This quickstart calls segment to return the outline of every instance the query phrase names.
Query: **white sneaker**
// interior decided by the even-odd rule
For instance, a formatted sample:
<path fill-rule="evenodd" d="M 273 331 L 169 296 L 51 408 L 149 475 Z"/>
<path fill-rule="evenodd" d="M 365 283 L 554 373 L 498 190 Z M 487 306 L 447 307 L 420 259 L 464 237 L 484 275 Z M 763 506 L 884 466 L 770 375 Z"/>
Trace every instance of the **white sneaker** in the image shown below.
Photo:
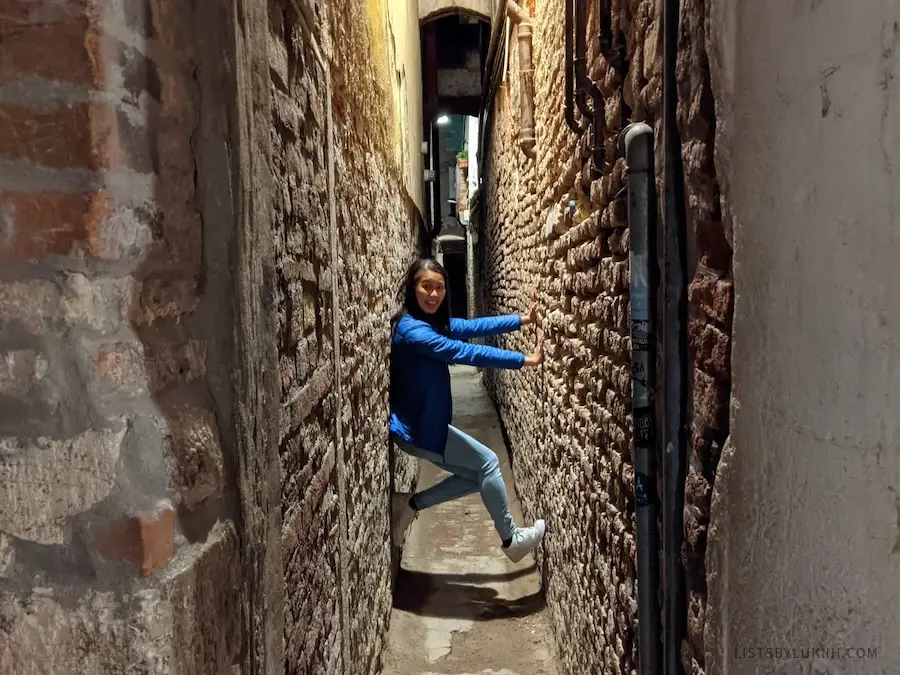
<path fill-rule="evenodd" d="M 418 511 L 412 508 L 409 504 L 412 493 L 397 493 L 392 496 L 391 512 L 392 528 L 392 539 L 395 546 L 399 547 L 403 545 L 407 528 L 418 515 Z"/>
<path fill-rule="evenodd" d="M 517 528 L 513 536 L 510 546 L 502 549 L 509 559 L 514 562 L 518 562 L 537 547 L 543 539 L 545 532 L 545 523 L 543 519 L 539 519 L 534 522 L 533 526 L 525 528 Z"/>

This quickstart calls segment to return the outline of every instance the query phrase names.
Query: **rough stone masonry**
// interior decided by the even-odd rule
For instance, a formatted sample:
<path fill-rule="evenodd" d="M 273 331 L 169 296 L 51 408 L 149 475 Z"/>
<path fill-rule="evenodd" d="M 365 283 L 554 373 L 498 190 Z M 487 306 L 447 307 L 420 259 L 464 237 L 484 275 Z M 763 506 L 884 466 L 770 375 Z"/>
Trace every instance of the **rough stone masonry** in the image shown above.
<path fill-rule="evenodd" d="M 375 673 L 391 600 L 387 490 L 413 481 L 411 467 L 388 454 L 386 359 L 363 358 L 364 351 L 386 354 L 394 281 L 413 255 L 416 220 L 393 149 L 389 54 L 383 49 L 384 3 L 258 2 L 215 8 L 208 3 L 153 0 L 9 0 L 0 9 L 0 474 L 0 672 L 7 673 L 357 673 Z M 334 72 L 331 100 L 323 82 Z"/>
<path fill-rule="evenodd" d="M 233 229 L 228 178 L 225 93 L 214 85 L 225 71 L 215 55 L 222 47 L 226 19 L 187 4 L 11 0 L 0 9 L 0 118 L 0 355 L 0 671 L 22 673 L 89 672 L 226 672 L 239 658 L 242 641 L 239 539 L 235 521 L 234 431 L 230 382 L 231 341 L 214 337 L 231 334 L 227 251 Z M 199 20 L 207 25 L 208 41 L 197 44 L 193 25 Z"/>
<path fill-rule="evenodd" d="M 388 70 L 384 4 L 347 1 L 315 4 L 305 16 L 290 2 L 270 3 L 269 63 L 272 78 L 274 201 L 281 422 L 279 435 L 284 523 L 282 550 L 286 588 L 286 661 L 289 673 L 377 673 L 392 597 L 387 495 L 393 482 L 399 490 L 411 487 L 414 463 L 400 459 L 391 464 L 387 433 L 387 355 L 391 312 L 395 311 L 396 285 L 415 253 L 416 212 L 401 182 L 401 168 L 394 163 L 393 111 Z M 323 66 L 329 60 L 341 78 L 332 80 L 331 102 Z M 334 158 L 333 183 L 329 177 L 329 157 Z M 340 323 L 336 341 L 334 320 Z"/>
<path fill-rule="evenodd" d="M 531 163 L 518 149 L 518 86 L 516 50 L 510 49 L 510 73 L 496 98 L 489 154 L 482 268 L 485 312 L 514 312 L 536 286 L 548 339 L 546 365 L 535 373 L 489 372 L 488 381 L 510 435 L 517 483 L 528 516 L 548 518 L 549 532 L 541 558 L 556 637 L 566 672 L 635 672 L 637 659 L 635 628 L 637 618 L 632 457 L 631 453 L 628 236 L 624 157 L 617 148 L 618 134 L 627 123 L 646 120 L 657 133 L 657 183 L 661 186 L 662 20 L 660 3 L 649 0 L 613 0 L 614 49 L 625 56 L 618 69 L 600 56 L 594 29 L 589 30 L 589 73 L 600 85 L 606 100 L 605 170 L 599 179 L 591 180 L 590 131 L 577 138 L 564 122 L 564 1 L 529 2 L 534 24 L 535 94 L 538 158 Z M 678 66 L 678 123 L 681 134 L 691 246 L 690 321 L 693 409 L 683 557 L 686 566 L 689 600 L 688 637 L 681 651 L 687 673 L 703 673 L 703 629 L 706 594 L 704 559 L 711 490 L 720 450 L 728 431 L 732 295 L 731 248 L 721 214 L 719 191 L 713 163 L 715 119 L 706 52 L 704 1 L 681 3 Z M 531 336 L 504 338 L 510 347 L 525 349 Z M 590 3 L 589 26 L 598 27 L 597 3 Z"/>

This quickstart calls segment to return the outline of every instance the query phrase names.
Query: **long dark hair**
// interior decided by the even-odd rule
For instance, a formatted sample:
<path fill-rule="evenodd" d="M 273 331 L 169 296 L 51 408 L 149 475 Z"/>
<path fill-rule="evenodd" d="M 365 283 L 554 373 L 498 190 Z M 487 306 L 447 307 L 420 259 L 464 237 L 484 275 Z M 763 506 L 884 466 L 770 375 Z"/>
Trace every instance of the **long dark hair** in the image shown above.
<path fill-rule="evenodd" d="M 408 314 L 414 318 L 427 322 L 438 332 L 444 335 L 449 335 L 450 325 L 450 292 L 448 276 L 445 269 L 433 258 L 420 258 L 411 265 L 405 276 L 398 293 L 398 298 L 402 304 L 401 310 L 391 319 L 392 330 L 403 315 Z M 436 272 L 442 276 L 445 286 L 445 296 L 441 304 L 434 314 L 427 314 L 420 307 L 416 297 L 416 287 L 417 277 L 422 272 Z"/>

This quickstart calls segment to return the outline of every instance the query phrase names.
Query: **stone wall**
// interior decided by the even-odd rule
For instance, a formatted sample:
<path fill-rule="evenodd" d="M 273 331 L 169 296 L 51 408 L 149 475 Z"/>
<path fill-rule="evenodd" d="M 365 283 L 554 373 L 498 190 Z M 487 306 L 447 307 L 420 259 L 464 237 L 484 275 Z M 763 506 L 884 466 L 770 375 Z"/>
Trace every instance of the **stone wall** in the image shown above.
<path fill-rule="evenodd" d="M 269 63 L 272 75 L 274 197 L 273 202 L 281 395 L 280 455 L 283 472 L 283 558 L 287 597 L 285 625 L 288 673 L 377 673 L 392 598 L 388 495 L 393 485 L 408 490 L 413 479 L 413 463 L 397 458 L 392 468 L 387 431 L 387 356 L 391 314 L 395 311 L 396 285 L 415 254 L 417 211 L 404 186 L 404 171 L 397 161 L 392 58 L 386 37 L 386 5 L 380 0 L 310 4 L 298 13 L 293 2 L 271 1 Z"/>
<path fill-rule="evenodd" d="M 412 161 L 396 148 L 417 152 L 416 134 L 397 139 L 397 86 L 392 72 L 419 72 L 388 48 L 386 2 L 263 2 L 238 5 L 223 13 L 207 3 L 16 0 L 0 8 L 0 110 L 7 125 L 0 137 L 0 563 L 0 672 L 185 673 L 376 673 L 391 600 L 388 496 L 392 487 L 409 489 L 415 465 L 391 454 L 387 436 L 387 344 L 396 283 L 414 253 L 419 214 L 405 187 Z"/>
<path fill-rule="evenodd" d="M 0 10 L 0 114 L 4 118 L 0 155 L 0 484 L 0 671 L 22 673 L 93 672 L 227 672 L 239 661 L 243 642 L 240 544 L 236 524 L 235 432 L 230 382 L 233 351 L 228 253 L 235 226 L 233 204 L 220 198 L 231 190 L 226 131 L 230 109 L 221 54 L 230 52 L 229 18 L 188 3 L 10 0 Z M 204 25 L 204 41 L 196 40 L 196 25 Z"/>
<path fill-rule="evenodd" d="M 729 433 L 729 414 L 731 390 L 731 346 L 734 297 L 731 226 L 727 217 L 728 201 L 720 192 L 719 179 L 714 164 L 716 125 L 716 113 L 710 78 L 707 0 L 682 0 L 677 70 L 678 92 L 678 125 L 681 138 L 685 187 L 687 226 L 693 238 L 689 243 L 689 347 L 692 367 L 690 381 L 692 395 L 687 477 L 685 491 L 683 562 L 685 566 L 688 610 L 687 635 L 682 651 L 682 661 L 686 673 L 696 675 L 705 672 L 705 619 L 707 599 L 706 546 L 710 517 L 711 497 L 721 453 Z"/>
<path fill-rule="evenodd" d="M 488 154 L 486 207 L 482 259 L 484 312 L 493 313 L 519 312 L 536 286 L 547 337 L 547 362 L 539 371 L 491 372 L 487 380 L 510 436 L 519 491 L 528 516 L 548 518 L 549 532 L 541 557 L 552 618 L 565 672 L 629 672 L 637 667 L 633 468 L 631 452 L 628 234 L 624 160 L 617 144 L 619 131 L 629 122 L 646 120 L 657 133 L 657 184 L 661 188 L 662 5 L 650 0 L 612 2 L 616 48 L 626 55 L 620 71 L 600 57 L 595 39 L 589 40 L 589 70 L 606 97 L 605 170 L 596 181 L 591 172 L 590 131 L 577 138 L 564 120 L 564 2 L 550 0 L 533 4 L 538 160 L 530 163 L 518 148 L 518 67 L 515 46 L 510 51 L 510 74 L 495 99 Z M 718 209 L 718 188 L 712 162 L 714 119 L 706 58 L 703 2 L 684 2 L 679 43 L 679 108 L 691 248 L 691 330 L 694 406 L 686 514 L 686 560 L 690 593 L 690 634 L 682 653 L 690 673 L 703 671 L 702 617 L 705 605 L 705 533 L 718 450 L 727 433 L 731 301 L 730 255 Z M 530 351 L 533 333 L 501 339 L 500 345 Z M 596 35 L 596 3 L 590 3 L 590 36 Z"/>

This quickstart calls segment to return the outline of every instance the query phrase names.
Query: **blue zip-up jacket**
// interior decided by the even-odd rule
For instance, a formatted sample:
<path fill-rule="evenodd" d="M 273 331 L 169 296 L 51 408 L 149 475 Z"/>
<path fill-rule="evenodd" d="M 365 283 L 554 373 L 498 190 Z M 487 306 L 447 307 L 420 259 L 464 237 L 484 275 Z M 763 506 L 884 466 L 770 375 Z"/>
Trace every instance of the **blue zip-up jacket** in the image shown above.
<path fill-rule="evenodd" d="M 390 362 L 390 432 L 411 445 L 443 456 L 452 414 L 452 406 L 449 364 L 462 364 L 484 367 L 519 369 L 524 365 L 525 358 L 522 353 L 461 341 L 466 339 L 496 335 L 521 329 L 521 315 L 511 315 L 480 318 L 471 320 L 451 319 L 450 337 L 440 334 L 428 323 L 406 314 L 399 319 L 392 340 Z"/>

